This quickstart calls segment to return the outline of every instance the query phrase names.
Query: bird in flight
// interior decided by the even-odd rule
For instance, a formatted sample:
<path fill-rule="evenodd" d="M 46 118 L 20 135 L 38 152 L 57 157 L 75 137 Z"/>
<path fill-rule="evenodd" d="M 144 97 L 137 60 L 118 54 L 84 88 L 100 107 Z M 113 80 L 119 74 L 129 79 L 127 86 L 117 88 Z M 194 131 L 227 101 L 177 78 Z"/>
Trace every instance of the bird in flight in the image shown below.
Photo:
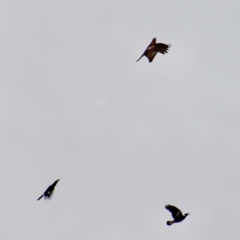
<path fill-rule="evenodd" d="M 44 191 L 43 195 L 40 196 L 37 200 L 37 201 L 41 199 L 43 196 L 45 200 L 47 199 L 51 199 L 51 197 L 54 191 L 54 189 L 56 185 L 60 179 L 59 179 L 57 180 L 53 183 L 53 184 L 49 186 L 45 192 Z"/>
<path fill-rule="evenodd" d="M 177 223 L 182 221 L 191 213 L 187 213 L 183 215 L 181 211 L 182 210 L 180 210 L 176 207 L 171 205 L 167 205 L 164 207 L 172 213 L 172 216 L 174 220 L 170 221 L 167 221 L 167 225 L 172 225 L 173 223 Z"/>
<path fill-rule="evenodd" d="M 148 58 L 149 62 L 152 62 L 155 56 L 158 52 L 163 54 L 167 53 L 167 52 L 171 46 L 169 43 L 169 45 L 162 43 L 156 43 L 156 38 L 153 38 L 151 43 L 150 44 L 141 56 L 136 62 L 140 60 L 143 56 L 146 56 Z"/>

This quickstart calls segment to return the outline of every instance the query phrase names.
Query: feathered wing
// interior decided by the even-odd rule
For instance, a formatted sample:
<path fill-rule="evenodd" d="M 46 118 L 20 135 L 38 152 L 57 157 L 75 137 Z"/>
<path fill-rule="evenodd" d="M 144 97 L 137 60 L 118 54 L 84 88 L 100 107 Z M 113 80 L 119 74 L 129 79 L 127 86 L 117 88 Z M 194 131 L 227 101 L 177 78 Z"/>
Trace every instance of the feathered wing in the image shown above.
<path fill-rule="evenodd" d="M 175 223 L 175 221 L 167 221 L 167 225 L 169 226 Z"/>
<path fill-rule="evenodd" d="M 45 199 L 51 199 L 52 196 L 54 192 L 55 187 L 59 180 L 60 179 L 56 180 L 53 184 L 49 186 L 47 190 L 45 191 L 44 196 Z"/>
<path fill-rule="evenodd" d="M 181 211 L 181 210 L 176 207 L 172 205 L 167 205 L 164 207 L 172 213 L 172 216 L 174 220 L 172 221 L 167 221 L 167 225 L 172 225 L 173 223 L 177 223 L 182 221 L 186 218 L 188 214 L 184 214 L 184 216 Z"/>
<path fill-rule="evenodd" d="M 37 200 L 37 201 L 41 199 L 44 195 L 41 195 Z"/>
<path fill-rule="evenodd" d="M 168 221 L 167 220 L 167 225 L 169 225 L 169 226 L 175 223 L 175 217 L 181 213 L 181 211 L 176 207 L 171 205 L 167 205 L 164 207 L 172 213 L 172 216 L 174 220 Z"/>
<path fill-rule="evenodd" d="M 44 195 L 44 199 L 51 199 L 52 195 L 53 195 L 54 189 L 56 185 L 60 179 L 56 180 L 53 184 L 49 186 L 42 196 L 37 199 L 38 200 L 40 200 Z"/>
<path fill-rule="evenodd" d="M 181 210 L 176 207 L 172 205 L 166 205 L 165 208 L 171 212 L 173 217 L 173 218 L 177 215 L 182 214 Z"/>
<path fill-rule="evenodd" d="M 151 42 L 144 52 L 136 62 L 137 62 L 144 56 L 146 56 L 146 58 L 149 53 L 150 50 L 151 52 L 151 48 L 155 46 L 156 42 L 156 38 L 153 38 Z M 153 58 L 154 58 L 156 54 L 155 54 Z"/>
<path fill-rule="evenodd" d="M 47 199 L 51 199 L 51 197 L 54 191 L 54 189 L 49 189 L 50 187 L 44 192 L 44 199 L 46 200 Z"/>
<path fill-rule="evenodd" d="M 148 58 L 149 62 L 152 62 L 154 58 L 158 52 L 163 54 L 167 53 L 170 47 L 171 47 L 170 43 L 169 45 L 162 43 L 156 43 L 156 38 L 153 38 L 151 42 L 147 48 L 144 52 L 136 62 L 140 60 L 143 56 L 146 56 Z"/>
<path fill-rule="evenodd" d="M 149 52 L 146 54 L 147 59 L 148 57 L 149 62 L 152 62 L 157 53 L 157 52 L 153 50 Z"/>
<path fill-rule="evenodd" d="M 163 54 L 167 53 L 167 52 L 171 46 L 169 43 L 169 45 L 161 43 L 157 43 L 155 46 L 155 47 L 158 53 L 159 52 Z"/>
<path fill-rule="evenodd" d="M 55 182 L 50 186 L 54 189 L 56 185 L 60 179 L 59 179 L 55 181 Z"/>

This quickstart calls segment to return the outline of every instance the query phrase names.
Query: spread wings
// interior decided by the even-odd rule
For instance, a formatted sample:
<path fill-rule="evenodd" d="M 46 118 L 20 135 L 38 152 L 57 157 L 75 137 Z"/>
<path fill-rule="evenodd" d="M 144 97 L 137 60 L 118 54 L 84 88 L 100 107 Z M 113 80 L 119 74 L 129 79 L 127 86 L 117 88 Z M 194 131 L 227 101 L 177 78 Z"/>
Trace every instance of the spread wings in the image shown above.
<path fill-rule="evenodd" d="M 156 43 L 156 38 L 154 38 L 150 44 L 141 56 L 137 61 L 138 61 L 144 56 L 146 56 L 148 58 L 149 62 L 152 62 L 157 53 L 159 52 L 163 54 L 167 53 L 167 52 L 171 46 L 172 45 L 168 45 L 163 43 Z"/>
<path fill-rule="evenodd" d="M 182 215 L 182 214 L 181 210 L 174 206 L 170 205 L 166 205 L 165 208 L 171 212 L 173 217 L 180 215 Z"/>

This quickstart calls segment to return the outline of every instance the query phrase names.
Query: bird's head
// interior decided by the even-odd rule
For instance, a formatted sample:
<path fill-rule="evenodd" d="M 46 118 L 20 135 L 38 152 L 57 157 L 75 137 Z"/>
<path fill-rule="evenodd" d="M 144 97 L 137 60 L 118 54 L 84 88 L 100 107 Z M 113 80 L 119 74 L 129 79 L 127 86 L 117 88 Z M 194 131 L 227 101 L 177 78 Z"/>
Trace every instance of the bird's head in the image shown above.
<path fill-rule="evenodd" d="M 191 214 L 189 213 L 184 214 L 185 218 L 186 217 Z"/>

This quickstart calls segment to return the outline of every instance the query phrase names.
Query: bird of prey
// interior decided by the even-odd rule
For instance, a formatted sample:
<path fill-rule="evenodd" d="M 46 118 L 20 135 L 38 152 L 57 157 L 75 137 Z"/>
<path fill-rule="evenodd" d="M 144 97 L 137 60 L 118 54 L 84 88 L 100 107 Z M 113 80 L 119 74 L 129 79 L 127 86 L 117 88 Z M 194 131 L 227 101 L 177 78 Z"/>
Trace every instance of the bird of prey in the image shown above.
<path fill-rule="evenodd" d="M 141 56 L 136 62 L 140 60 L 143 56 L 146 56 L 148 58 L 149 62 L 152 62 L 155 56 L 158 52 L 163 54 L 167 53 L 167 52 L 171 46 L 169 43 L 169 45 L 162 43 L 156 43 L 156 38 L 153 38 L 151 43 L 150 44 Z"/>
<path fill-rule="evenodd" d="M 37 200 L 37 201 L 41 199 L 43 196 L 45 200 L 47 199 L 51 199 L 51 197 L 54 191 L 54 189 L 56 185 L 60 179 L 59 179 L 57 180 L 53 183 L 53 184 L 49 186 L 45 192 L 44 191 L 43 195 L 40 196 Z"/>
<path fill-rule="evenodd" d="M 183 215 L 181 211 L 182 210 L 180 210 L 176 207 L 171 205 L 167 205 L 164 207 L 172 213 L 172 216 L 174 220 L 170 221 L 167 221 L 167 225 L 172 225 L 173 223 L 177 223 L 182 221 L 191 213 L 187 213 Z"/>

